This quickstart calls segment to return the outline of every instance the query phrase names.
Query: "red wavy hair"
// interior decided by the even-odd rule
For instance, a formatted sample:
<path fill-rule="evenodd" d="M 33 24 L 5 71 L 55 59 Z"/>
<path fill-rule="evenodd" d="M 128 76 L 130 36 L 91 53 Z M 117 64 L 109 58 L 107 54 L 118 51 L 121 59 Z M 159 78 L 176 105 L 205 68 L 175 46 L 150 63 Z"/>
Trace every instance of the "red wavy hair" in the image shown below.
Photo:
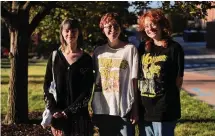
<path fill-rule="evenodd" d="M 141 16 L 140 15 L 139 24 L 139 28 L 143 33 L 143 35 L 146 41 L 145 44 L 145 48 L 148 52 L 149 51 L 153 42 L 153 39 L 147 36 L 145 32 L 145 21 L 146 17 L 149 17 L 153 23 L 157 24 L 157 26 L 158 24 L 161 30 L 161 35 L 162 43 L 163 41 L 162 47 L 166 48 L 168 43 L 167 41 L 170 37 L 171 33 L 171 29 L 169 20 L 167 19 L 162 11 L 158 9 L 153 9 L 146 12 L 146 13 Z"/>
<path fill-rule="evenodd" d="M 110 23 L 118 23 L 120 26 L 121 28 L 121 20 L 119 15 L 117 14 L 119 13 L 110 12 L 112 13 L 107 13 L 104 15 L 102 17 L 100 21 L 99 27 L 103 30 L 105 24 Z"/>

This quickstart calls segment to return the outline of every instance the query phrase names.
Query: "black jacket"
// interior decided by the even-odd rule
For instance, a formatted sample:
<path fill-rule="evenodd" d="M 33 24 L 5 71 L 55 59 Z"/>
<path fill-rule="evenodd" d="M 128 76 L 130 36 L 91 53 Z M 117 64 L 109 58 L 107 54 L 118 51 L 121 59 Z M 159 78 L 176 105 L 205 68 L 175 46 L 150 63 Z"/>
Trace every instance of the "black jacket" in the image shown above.
<path fill-rule="evenodd" d="M 49 91 L 49 87 L 52 80 L 52 55 L 50 55 L 47 65 L 44 83 L 44 96 L 47 107 L 51 111 L 52 115 L 55 112 L 60 111 L 64 111 L 67 115 L 68 116 L 76 114 L 81 115 L 85 114 L 84 115 L 88 114 L 87 108 L 89 99 L 90 99 L 92 89 L 93 81 L 94 81 L 93 72 L 92 58 L 88 54 L 84 52 L 83 54 L 77 61 L 70 65 L 67 61 L 64 56 L 60 50 L 58 50 L 55 58 L 54 65 L 54 74 L 56 85 L 57 98 L 57 102 L 55 101 L 53 96 Z"/>

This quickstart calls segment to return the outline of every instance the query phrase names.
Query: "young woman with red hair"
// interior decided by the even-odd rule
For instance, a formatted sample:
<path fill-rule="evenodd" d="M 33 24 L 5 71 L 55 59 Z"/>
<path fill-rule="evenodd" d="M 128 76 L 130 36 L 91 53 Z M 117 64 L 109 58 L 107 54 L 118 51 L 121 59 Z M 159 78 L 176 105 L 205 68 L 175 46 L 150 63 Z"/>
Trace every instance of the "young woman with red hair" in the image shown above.
<path fill-rule="evenodd" d="M 140 132 L 141 136 L 174 136 L 174 130 L 176 125 L 177 119 L 181 118 L 180 99 L 180 89 L 182 85 L 184 69 L 184 53 L 182 47 L 176 42 L 171 39 L 171 35 L 170 24 L 164 14 L 161 10 L 154 9 L 147 12 L 140 17 L 139 24 L 144 34 L 145 42 L 145 48 L 139 48 L 140 62 L 140 77 L 139 88 L 141 92 L 141 97 L 140 118 Z"/>
<path fill-rule="evenodd" d="M 95 125 L 99 128 L 99 132 L 101 136 L 133 136 L 132 125 L 138 120 L 136 99 L 137 93 L 137 86 L 138 64 L 138 52 L 134 45 L 130 44 L 126 42 L 122 41 L 121 37 L 122 33 L 122 29 L 120 16 L 116 13 L 106 13 L 101 19 L 100 24 L 100 28 L 107 38 L 108 42 L 105 44 L 96 48 L 93 57 L 95 69 L 95 74 L 96 78 L 94 91 L 92 99 L 93 119 Z"/>

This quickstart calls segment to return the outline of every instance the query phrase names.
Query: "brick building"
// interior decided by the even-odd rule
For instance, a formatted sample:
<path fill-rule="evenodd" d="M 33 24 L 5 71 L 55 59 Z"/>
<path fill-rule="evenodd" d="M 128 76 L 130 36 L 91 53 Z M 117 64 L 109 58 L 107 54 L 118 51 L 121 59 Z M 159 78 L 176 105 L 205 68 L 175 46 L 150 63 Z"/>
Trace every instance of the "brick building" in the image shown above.
<path fill-rule="evenodd" d="M 208 9 L 207 12 L 208 14 L 205 21 L 203 18 L 201 21 L 203 30 L 204 29 L 206 29 L 207 23 L 208 22 L 215 22 L 215 8 L 211 9 Z"/>

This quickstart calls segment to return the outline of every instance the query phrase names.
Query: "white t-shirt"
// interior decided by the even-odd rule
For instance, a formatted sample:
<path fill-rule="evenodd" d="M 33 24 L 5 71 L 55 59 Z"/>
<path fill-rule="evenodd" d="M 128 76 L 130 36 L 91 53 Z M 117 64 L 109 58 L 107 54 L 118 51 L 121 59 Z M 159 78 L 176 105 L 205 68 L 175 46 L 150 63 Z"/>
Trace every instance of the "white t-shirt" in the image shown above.
<path fill-rule="evenodd" d="M 138 53 L 136 48 L 133 44 L 128 44 L 121 48 L 117 49 L 110 48 L 107 44 L 96 48 L 94 52 L 94 61 L 96 76 L 96 81 L 92 101 L 92 107 L 94 114 L 101 114 L 114 115 L 124 117 L 131 109 L 134 102 L 134 89 L 132 79 L 137 78 L 138 70 Z"/>

